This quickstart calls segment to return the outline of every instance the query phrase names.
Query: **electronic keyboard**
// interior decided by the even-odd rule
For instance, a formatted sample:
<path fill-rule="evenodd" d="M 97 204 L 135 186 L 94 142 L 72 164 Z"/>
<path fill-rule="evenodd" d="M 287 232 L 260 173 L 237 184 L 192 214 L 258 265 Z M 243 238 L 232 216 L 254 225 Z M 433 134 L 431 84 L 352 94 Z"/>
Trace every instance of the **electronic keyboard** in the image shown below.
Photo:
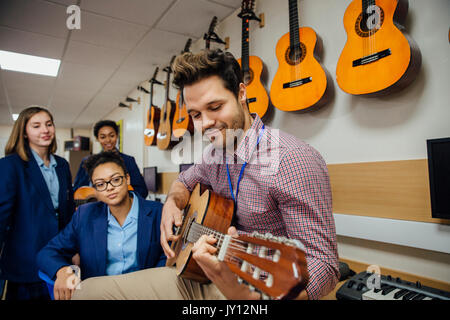
<path fill-rule="evenodd" d="M 450 292 L 422 285 L 419 281 L 415 282 L 410 282 L 399 278 L 395 278 L 389 275 L 379 275 L 380 278 L 378 283 L 374 281 L 373 273 L 367 272 L 362 272 L 355 275 L 349 279 L 340 287 L 336 293 L 336 298 L 339 300 L 450 300 Z"/>

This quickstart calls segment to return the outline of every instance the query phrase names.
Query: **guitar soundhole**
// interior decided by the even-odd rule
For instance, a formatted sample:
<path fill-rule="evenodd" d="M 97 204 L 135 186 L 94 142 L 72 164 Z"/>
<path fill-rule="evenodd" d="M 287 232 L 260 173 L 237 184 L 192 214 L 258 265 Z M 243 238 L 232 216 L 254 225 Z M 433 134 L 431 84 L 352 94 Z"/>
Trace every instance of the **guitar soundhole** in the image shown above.
<path fill-rule="evenodd" d="M 306 55 L 306 47 L 301 41 L 299 47 L 295 47 L 294 50 L 291 50 L 291 47 L 288 47 L 285 54 L 285 58 L 288 64 L 291 65 L 296 65 L 302 62 L 304 59 Z"/>
<path fill-rule="evenodd" d="M 370 14 L 361 12 L 357 19 L 355 23 L 355 31 L 359 36 L 364 38 L 371 36 L 377 32 L 381 27 L 384 21 L 384 12 L 382 8 L 377 6 L 373 6 L 372 10 L 368 10 Z"/>

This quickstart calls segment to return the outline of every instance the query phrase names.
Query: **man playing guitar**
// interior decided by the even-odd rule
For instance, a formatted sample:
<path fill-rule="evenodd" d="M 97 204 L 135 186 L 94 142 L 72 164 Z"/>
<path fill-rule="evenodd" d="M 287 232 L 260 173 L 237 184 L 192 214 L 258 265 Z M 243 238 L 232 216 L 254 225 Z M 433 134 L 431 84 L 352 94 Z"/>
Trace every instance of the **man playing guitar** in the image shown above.
<path fill-rule="evenodd" d="M 304 245 L 310 282 L 297 298 L 302 299 L 318 299 L 327 294 L 334 288 L 339 278 L 336 236 L 332 213 L 331 192 L 327 168 L 324 160 L 315 149 L 291 135 L 264 125 L 258 115 L 249 113 L 245 86 L 239 64 L 231 54 L 220 50 L 204 50 L 197 54 L 185 53 L 176 58 L 173 66 L 174 84 L 183 90 L 183 97 L 196 129 L 206 135 L 211 143 L 204 151 L 202 163 L 198 163 L 181 173 L 170 189 L 163 209 L 161 227 L 161 245 L 169 260 L 175 256 L 168 242 L 178 240 L 173 231 L 174 227 L 182 225 L 182 211 L 188 203 L 193 188 L 199 183 L 210 186 L 215 193 L 234 200 L 236 210 L 234 224 L 227 232 L 232 235 L 247 234 L 256 231 L 299 240 Z M 124 275 L 89 279 L 81 283 L 81 289 L 74 293 L 74 299 L 100 299 L 105 298 L 128 299 L 260 299 L 260 293 L 252 291 L 244 284 L 239 283 L 236 276 L 227 265 L 216 257 L 216 239 L 210 235 L 202 235 L 192 249 L 193 257 L 204 273 L 212 282 L 204 284 L 179 277 L 175 274 L 174 268 L 168 267 L 144 270 Z"/>

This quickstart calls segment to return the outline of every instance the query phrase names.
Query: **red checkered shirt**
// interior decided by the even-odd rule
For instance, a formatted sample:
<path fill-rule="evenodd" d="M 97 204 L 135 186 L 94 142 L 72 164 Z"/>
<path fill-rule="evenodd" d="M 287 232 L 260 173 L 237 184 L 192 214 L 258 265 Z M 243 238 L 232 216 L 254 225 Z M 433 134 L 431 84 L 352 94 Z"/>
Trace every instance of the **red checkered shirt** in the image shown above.
<path fill-rule="evenodd" d="M 335 286 L 339 278 L 337 246 L 334 219 L 332 213 L 332 199 L 327 166 L 321 155 L 309 145 L 293 136 L 276 129 L 265 126 L 262 131 L 263 122 L 256 114 L 252 114 L 253 124 L 237 147 L 234 155 L 215 149 L 210 145 L 203 151 L 203 162 L 196 164 L 180 174 L 178 178 L 191 192 L 197 183 L 209 185 L 215 193 L 227 198 L 231 198 L 225 160 L 229 163 L 230 176 L 235 194 L 239 173 L 244 162 L 249 162 L 244 171 L 237 200 L 236 227 L 239 233 L 250 233 L 254 231 L 297 239 L 304 245 L 310 279 L 306 289 L 309 299 L 317 299 L 329 293 Z M 262 133 L 260 142 L 257 146 L 257 138 Z"/>

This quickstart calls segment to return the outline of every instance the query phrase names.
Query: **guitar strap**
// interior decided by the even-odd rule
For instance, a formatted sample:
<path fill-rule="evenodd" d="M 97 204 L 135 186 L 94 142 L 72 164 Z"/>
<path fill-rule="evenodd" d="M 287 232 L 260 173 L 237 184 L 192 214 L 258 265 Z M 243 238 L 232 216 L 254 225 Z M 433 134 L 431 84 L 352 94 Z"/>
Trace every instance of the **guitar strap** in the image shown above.
<path fill-rule="evenodd" d="M 236 195 L 234 195 L 233 187 L 232 184 L 229 170 L 228 163 L 226 163 L 227 175 L 228 180 L 231 194 L 235 205 L 234 207 L 234 211 L 232 221 L 232 223 L 230 224 L 234 225 L 237 218 L 236 216 L 237 206 L 238 206 L 237 201 L 239 190 L 240 183 L 242 179 L 245 168 L 248 163 L 249 162 L 244 162 L 243 166 L 241 168 L 236 187 Z M 255 148 L 256 149 L 259 144 L 262 137 L 265 129 L 264 123 L 260 131 Z M 255 150 L 253 150 L 252 155 L 254 151 Z"/>

